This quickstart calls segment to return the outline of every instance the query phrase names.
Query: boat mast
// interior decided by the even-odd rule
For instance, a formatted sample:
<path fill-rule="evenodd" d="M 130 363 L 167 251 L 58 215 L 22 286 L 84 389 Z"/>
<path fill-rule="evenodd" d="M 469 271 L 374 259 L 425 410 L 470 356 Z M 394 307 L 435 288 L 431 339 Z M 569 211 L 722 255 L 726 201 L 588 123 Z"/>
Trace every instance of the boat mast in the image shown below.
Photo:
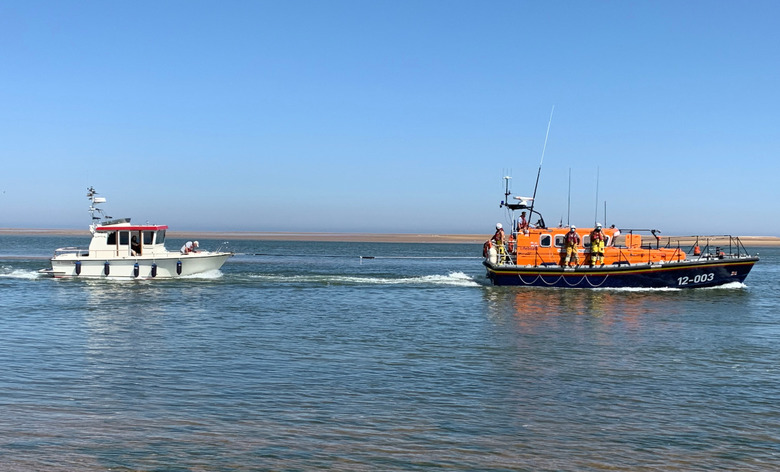
<path fill-rule="evenodd" d="M 105 217 L 103 210 L 96 205 L 107 202 L 105 197 L 97 197 L 98 192 L 92 187 L 87 188 L 87 198 L 90 199 L 90 204 L 89 211 L 91 215 L 90 231 L 94 234 L 96 228 L 101 217 Z M 95 213 L 97 213 L 102 216 L 96 216 Z"/>
<path fill-rule="evenodd" d="M 571 167 L 569 168 L 568 177 L 568 193 L 567 198 L 568 196 L 567 211 L 567 226 L 570 226 L 570 218 L 571 196 Z"/>
<path fill-rule="evenodd" d="M 529 219 L 532 217 L 537 191 L 539 180 L 546 148 L 547 143 L 549 135 L 549 132 L 554 111 L 554 104 L 552 107 L 547 129 L 542 153 L 540 162 L 537 174 L 531 205 L 529 209 Z"/>
<path fill-rule="evenodd" d="M 596 197 L 594 217 L 594 228 L 598 220 L 598 201 L 599 181 L 599 177 L 600 169 L 598 165 L 597 167 L 596 184 Z"/>

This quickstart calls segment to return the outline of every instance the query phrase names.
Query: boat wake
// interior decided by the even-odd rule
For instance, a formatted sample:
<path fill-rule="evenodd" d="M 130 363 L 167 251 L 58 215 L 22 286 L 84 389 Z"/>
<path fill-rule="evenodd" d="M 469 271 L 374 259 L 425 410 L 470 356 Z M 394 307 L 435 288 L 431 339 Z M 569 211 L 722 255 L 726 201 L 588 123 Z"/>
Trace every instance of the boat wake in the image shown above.
<path fill-rule="evenodd" d="M 37 271 L 33 271 L 18 269 L 12 269 L 5 267 L 0 270 L 0 278 L 23 279 L 28 280 L 32 280 L 40 278 L 41 276 Z"/>
<path fill-rule="evenodd" d="M 729 283 L 717 286 L 703 288 L 703 290 L 710 290 L 731 289 L 743 289 L 747 288 L 747 285 L 741 282 L 732 282 L 730 283 Z"/>
<path fill-rule="evenodd" d="M 432 275 L 409 277 L 385 277 L 330 275 L 296 275 L 292 276 L 273 274 L 258 274 L 250 275 L 251 278 L 276 283 L 308 283 L 342 285 L 424 285 L 474 287 L 482 286 L 464 272 L 452 272 L 446 275 Z"/>
<path fill-rule="evenodd" d="M 218 279 L 223 277 L 223 273 L 218 269 L 213 269 L 200 273 L 182 276 L 178 279 L 190 279 L 211 280 Z"/>
<path fill-rule="evenodd" d="M 599 291 L 628 292 L 670 292 L 687 291 L 691 289 L 686 289 L 674 287 L 651 288 L 639 287 L 624 287 L 620 288 L 596 288 L 592 290 Z M 725 290 L 743 289 L 748 287 L 744 283 L 738 282 L 731 282 L 726 284 L 710 287 L 693 288 L 696 290 L 720 290 L 727 289 Z"/>

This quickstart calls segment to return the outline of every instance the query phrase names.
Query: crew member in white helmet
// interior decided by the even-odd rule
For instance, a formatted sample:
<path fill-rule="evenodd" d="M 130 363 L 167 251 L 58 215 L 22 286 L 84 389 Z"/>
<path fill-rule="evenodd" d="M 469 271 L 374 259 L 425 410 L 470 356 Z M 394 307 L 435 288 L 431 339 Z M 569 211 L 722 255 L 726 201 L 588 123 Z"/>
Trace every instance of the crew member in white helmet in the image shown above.
<path fill-rule="evenodd" d="M 497 246 L 503 246 L 505 239 L 505 234 L 501 223 L 497 223 L 496 226 L 496 231 L 491 240 L 495 242 Z"/>
<path fill-rule="evenodd" d="M 575 265 L 579 265 L 578 247 L 581 241 L 579 236 L 574 225 L 572 225 L 569 231 L 565 236 L 564 242 L 565 250 L 565 257 L 562 266 L 565 267 L 569 266 L 571 257 L 573 254 Z"/>
<path fill-rule="evenodd" d="M 594 230 L 590 233 L 591 251 L 591 261 L 590 263 L 591 267 L 598 264 L 604 266 L 604 261 L 605 241 L 606 237 L 602 231 L 602 226 L 600 223 L 596 223 Z"/>
<path fill-rule="evenodd" d="M 193 252 L 197 252 L 197 248 L 199 247 L 199 242 L 197 241 L 191 242 L 193 241 L 187 241 L 182 247 L 180 251 L 183 254 L 188 254 Z"/>

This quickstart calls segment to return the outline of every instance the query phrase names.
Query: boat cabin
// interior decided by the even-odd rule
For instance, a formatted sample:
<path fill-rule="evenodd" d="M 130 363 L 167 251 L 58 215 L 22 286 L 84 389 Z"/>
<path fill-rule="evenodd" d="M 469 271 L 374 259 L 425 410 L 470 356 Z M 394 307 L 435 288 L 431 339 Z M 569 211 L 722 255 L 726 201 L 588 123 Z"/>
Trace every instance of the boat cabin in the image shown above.
<path fill-rule="evenodd" d="M 94 227 L 92 239 L 89 246 L 90 256 L 96 258 L 129 257 L 151 256 L 166 252 L 164 244 L 167 225 L 131 225 L 129 217 L 117 220 L 105 221 Z"/>

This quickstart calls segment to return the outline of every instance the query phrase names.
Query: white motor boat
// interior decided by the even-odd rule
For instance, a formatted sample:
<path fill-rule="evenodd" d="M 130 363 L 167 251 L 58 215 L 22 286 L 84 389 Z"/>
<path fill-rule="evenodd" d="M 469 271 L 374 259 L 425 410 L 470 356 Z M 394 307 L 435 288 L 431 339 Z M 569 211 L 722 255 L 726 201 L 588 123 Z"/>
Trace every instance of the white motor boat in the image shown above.
<path fill-rule="evenodd" d="M 51 261 L 51 268 L 38 271 L 56 278 L 77 278 L 164 279 L 181 277 L 219 269 L 233 253 L 229 252 L 189 251 L 185 253 L 178 251 L 168 251 L 164 244 L 168 226 L 151 224 L 133 225 L 130 218 L 112 219 L 106 217 L 98 205 L 106 202 L 105 197 L 98 197 L 94 188 L 90 187 L 87 196 L 90 200 L 90 212 L 92 216 L 92 223 L 89 228 L 93 237 L 88 248 L 68 247 L 56 249 Z"/>

